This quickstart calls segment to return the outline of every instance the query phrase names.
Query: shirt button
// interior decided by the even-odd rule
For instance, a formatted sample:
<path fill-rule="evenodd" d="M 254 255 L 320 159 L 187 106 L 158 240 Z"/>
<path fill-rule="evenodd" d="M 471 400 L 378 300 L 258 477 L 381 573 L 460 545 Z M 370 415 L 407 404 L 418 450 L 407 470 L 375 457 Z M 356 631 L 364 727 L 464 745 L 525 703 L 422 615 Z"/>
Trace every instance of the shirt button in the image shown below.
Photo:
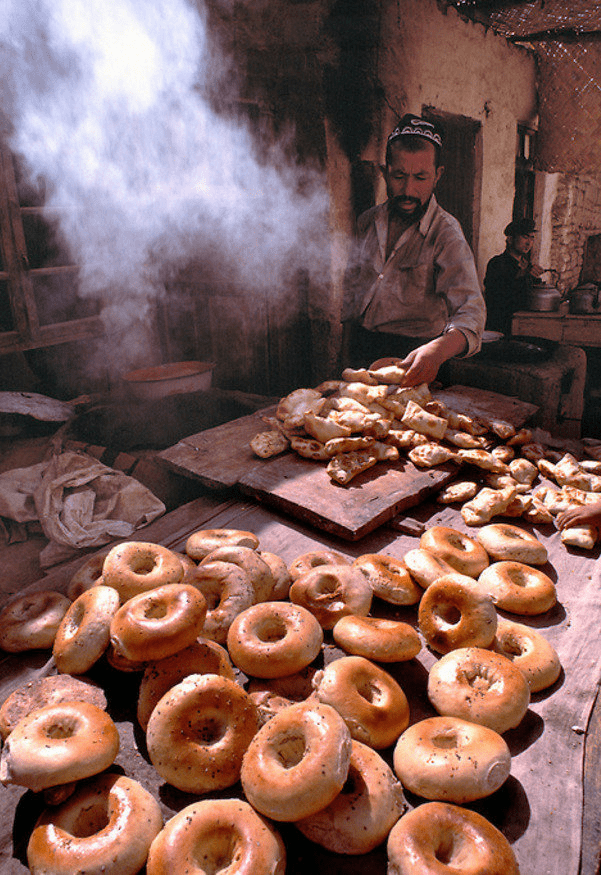
<path fill-rule="evenodd" d="M 378 277 L 379 280 L 382 280 L 384 278 L 384 274 L 379 274 Z"/>

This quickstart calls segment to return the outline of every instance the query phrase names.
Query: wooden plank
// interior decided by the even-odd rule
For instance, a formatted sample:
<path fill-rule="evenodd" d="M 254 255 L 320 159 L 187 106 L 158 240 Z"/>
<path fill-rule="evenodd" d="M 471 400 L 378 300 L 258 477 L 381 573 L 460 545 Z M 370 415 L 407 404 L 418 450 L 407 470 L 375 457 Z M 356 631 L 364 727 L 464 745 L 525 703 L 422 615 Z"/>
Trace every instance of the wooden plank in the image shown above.
<path fill-rule="evenodd" d="M 512 320 L 511 332 L 512 336 L 535 337 L 561 342 L 562 338 L 562 317 L 552 314 L 540 314 L 520 312 L 515 314 Z"/>
<path fill-rule="evenodd" d="M 581 869 L 582 875 L 597 875 L 601 870 L 601 824 L 599 816 L 599 812 L 601 805 L 601 771 L 599 767 L 601 752 L 601 697 L 597 688 L 597 694 L 586 733 L 584 767 L 583 784 L 583 826 L 581 860 Z"/>
<path fill-rule="evenodd" d="M 394 517 L 399 511 L 415 506 L 456 477 L 457 467 L 451 464 L 429 469 L 417 469 L 406 457 L 395 463 L 381 463 L 356 477 L 345 487 L 332 481 L 326 472 L 324 463 L 313 462 L 302 458 L 295 454 L 285 454 L 256 465 L 241 476 L 239 483 L 242 493 L 269 504 L 338 537 L 353 541 L 360 539 Z"/>
<path fill-rule="evenodd" d="M 406 458 L 395 464 L 380 464 L 354 479 L 349 486 L 341 486 L 331 481 L 323 463 L 312 462 L 290 453 L 264 460 L 258 459 L 250 449 L 249 441 L 258 432 L 267 428 L 262 417 L 275 414 L 275 406 L 188 437 L 159 454 L 158 458 L 181 474 L 193 477 L 209 488 L 239 488 L 244 493 L 346 540 L 357 540 L 392 518 L 400 512 L 416 505 L 452 480 L 458 471 L 454 465 L 425 470 L 416 469 Z M 506 419 L 516 426 L 522 425 L 538 408 L 534 405 L 495 393 L 471 387 L 455 386 L 436 394 L 454 409 L 476 415 Z"/>
<path fill-rule="evenodd" d="M 435 392 L 435 397 L 445 403 L 449 408 L 461 413 L 486 419 L 499 419 L 507 421 L 516 427 L 520 427 L 539 410 L 538 406 L 529 402 L 522 401 L 516 397 L 508 396 L 492 391 L 469 386 L 454 385 L 446 389 Z"/>
<path fill-rule="evenodd" d="M 262 420 L 263 416 L 275 415 L 275 407 L 270 407 L 183 439 L 177 444 L 159 453 L 157 457 L 178 472 L 198 480 L 209 489 L 234 488 L 245 473 L 260 462 L 250 448 L 249 441 L 256 433 L 270 429 Z"/>

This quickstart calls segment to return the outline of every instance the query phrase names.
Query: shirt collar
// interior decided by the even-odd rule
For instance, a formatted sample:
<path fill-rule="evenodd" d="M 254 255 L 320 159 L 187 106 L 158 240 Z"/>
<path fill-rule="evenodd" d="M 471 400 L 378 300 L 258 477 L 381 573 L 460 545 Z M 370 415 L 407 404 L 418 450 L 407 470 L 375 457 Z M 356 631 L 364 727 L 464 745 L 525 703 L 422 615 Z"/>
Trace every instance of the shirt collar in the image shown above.
<path fill-rule="evenodd" d="M 434 194 L 432 194 L 427 208 L 419 223 L 419 230 L 422 236 L 426 236 L 432 224 L 436 212 L 438 208 L 438 205 Z"/>

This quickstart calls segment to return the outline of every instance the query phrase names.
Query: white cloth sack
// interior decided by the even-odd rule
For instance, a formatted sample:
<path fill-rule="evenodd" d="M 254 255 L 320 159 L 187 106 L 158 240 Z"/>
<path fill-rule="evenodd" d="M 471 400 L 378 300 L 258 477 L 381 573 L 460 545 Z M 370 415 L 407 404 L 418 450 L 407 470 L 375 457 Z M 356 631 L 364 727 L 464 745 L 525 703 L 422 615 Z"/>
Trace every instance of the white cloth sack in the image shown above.
<path fill-rule="evenodd" d="M 144 486 L 135 479 L 104 465 L 91 456 L 68 451 L 30 467 L 11 470 L 0 475 L 0 515 L 21 522 L 39 520 L 47 538 L 64 546 L 79 549 L 103 545 L 114 539 L 127 538 L 138 528 L 148 523 L 165 512 L 165 505 Z"/>

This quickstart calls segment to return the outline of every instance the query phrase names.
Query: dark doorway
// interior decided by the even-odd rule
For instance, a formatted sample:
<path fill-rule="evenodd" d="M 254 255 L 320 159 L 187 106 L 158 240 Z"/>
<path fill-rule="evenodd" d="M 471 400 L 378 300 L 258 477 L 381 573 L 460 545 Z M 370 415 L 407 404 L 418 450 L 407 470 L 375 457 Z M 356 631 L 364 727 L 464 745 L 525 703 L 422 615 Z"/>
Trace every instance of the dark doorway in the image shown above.
<path fill-rule="evenodd" d="M 436 197 L 440 205 L 458 219 L 463 229 L 465 236 L 473 251 L 476 251 L 479 220 L 479 208 L 481 181 L 481 123 L 464 116 L 448 114 L 432 107 L 424 107 L 422 111 L 423 116 L 437 121 L 442 127 L 444 132 L 444 143 L 442 155 L 442 163 L 445 169 L 436 189 Z"/>

